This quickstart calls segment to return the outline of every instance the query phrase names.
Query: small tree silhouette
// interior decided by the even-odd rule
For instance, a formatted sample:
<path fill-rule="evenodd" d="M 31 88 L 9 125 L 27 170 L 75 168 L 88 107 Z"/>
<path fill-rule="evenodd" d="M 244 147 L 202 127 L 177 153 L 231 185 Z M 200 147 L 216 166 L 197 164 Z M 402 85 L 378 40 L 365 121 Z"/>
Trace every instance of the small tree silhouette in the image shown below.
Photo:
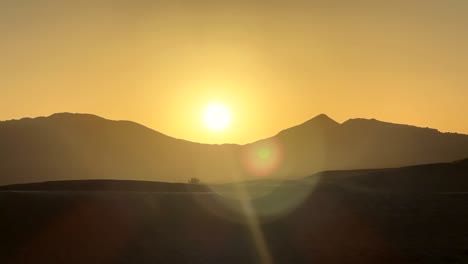
<path fill-rule="evenodd" d="M 200 179 L 196 178 L 192 177 L 194 178 L 190 178 L 189 183 L 190 184 L 200 184 Z"/>

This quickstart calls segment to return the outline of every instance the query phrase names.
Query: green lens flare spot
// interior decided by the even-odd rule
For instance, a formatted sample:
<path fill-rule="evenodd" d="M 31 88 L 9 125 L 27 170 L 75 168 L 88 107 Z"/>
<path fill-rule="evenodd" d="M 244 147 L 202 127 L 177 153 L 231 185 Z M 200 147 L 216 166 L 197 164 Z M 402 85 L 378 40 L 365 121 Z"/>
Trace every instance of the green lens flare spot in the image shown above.
<path fill-rule="evenodd" d="M 270 158 L 271 156 L 271 151 L 267 149 L 263 148 L 261 149 L 257 152 L 258 157 L 263 160 L 266 160 Z"/>

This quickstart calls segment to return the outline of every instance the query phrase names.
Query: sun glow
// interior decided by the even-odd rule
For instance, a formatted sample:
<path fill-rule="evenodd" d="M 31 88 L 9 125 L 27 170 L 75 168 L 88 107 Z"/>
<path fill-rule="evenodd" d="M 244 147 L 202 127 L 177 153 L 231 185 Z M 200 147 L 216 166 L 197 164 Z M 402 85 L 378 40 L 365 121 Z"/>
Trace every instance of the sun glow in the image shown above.
<path fill-rule="evenodd" d="M 207 106 L 204 111 L 203 116 L 203 121 L 205 125 L 209 130 L 216 131 L 222 131 L 226 129 L 231 123 L 231 113 L 228 108 L 224 105 L 218 103 L 214 103 Z"/>

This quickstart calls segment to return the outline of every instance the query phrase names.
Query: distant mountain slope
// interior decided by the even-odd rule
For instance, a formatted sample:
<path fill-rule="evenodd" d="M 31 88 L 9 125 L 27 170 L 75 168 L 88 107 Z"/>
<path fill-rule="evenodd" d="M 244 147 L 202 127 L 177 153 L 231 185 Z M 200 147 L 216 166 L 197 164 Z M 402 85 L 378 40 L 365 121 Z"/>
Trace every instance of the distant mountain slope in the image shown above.
<path fill-rule="evenodd" d="M 92 115 L 63 113 L 41 118 L 16 120 L 0 122 L 0 184 L 6 184 L 58 180 L 97 179 L 146 180 L 172 182 L 185 182 L 193 176 L 205 181 L 217 181 L 222 182 L 270 176 L 279 177 L 299 177 L 326 170 L 396 167 L 429 163 L 448 162 L 468 157 L 468 135 L 441 133 L 436 130 L 363 119 L 352 119 L 340 124 L 325 115 L 320 115 L 298 126 L 284 130 L 273 137 L 242 146 L 233 144 L 219 145 L 202 144 L 175 139 L 135 123 L 127 121 L 111 121 Z"/>
<path fill-rule="evenodd" d="M 172 138 L 135 123 L 126 121 L 111 121 L 93 115 L 71 114 L 56 114 L 49 117 L 0 122 L 0 183 L 16 183 L 55 180 L 78 179 L 123 179 L 156 180 L 170 182 L 180 181 L 185 182 L 192 177 L 200 177 L 204 179 L 222 179 L 222 172 L 226 169 L 239 146 L 227 145 L 220 146 L 199 144 Z"/>
<path fill-rule="evenodd" d="M 434 129 L 382 122 L 374 119 L 350 119 L 342 124 L 338 124 L 324 115 L 321 115 L 299 126 L 288 129 L 279 133 L 275 138 L 284 143 L 287 154 L 285 163 L 289 171 L 301 175 L 306 175 L 312 171 L 361 169 L 399 167 L 420 164 L 447 162 L 458 160 L 468 157 L 468 135 L 449 133 L 442 133 Z"/>

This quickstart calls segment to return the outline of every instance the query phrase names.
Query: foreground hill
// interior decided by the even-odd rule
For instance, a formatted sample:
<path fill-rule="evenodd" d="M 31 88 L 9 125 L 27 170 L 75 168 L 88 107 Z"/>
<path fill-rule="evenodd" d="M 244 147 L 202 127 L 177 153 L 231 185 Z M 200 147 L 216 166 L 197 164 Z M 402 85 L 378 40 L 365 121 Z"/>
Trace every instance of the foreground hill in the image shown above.
<path fill-rule="evenodd" d="M 468 158 L 454 162 L 419 165 L 397 168 L 325 171 L 304 178 L 294 179 L 264 179 L 249 181 L 207 185 L 148 181 L 126 180 L 76 180 L 56 181 L 16 184 L 0 186 L 0 191 L 34 191 L 45 192 L 50 191 L 71 192 L 76 191 L 85 192 L 89 191 L 96 192 L 203 192 L 230 191 L 240 185 L 253 192 L 262 192 L 266 187 L 272 191 L 286 189 L 292 186 L 293 188 L 305 184 L 310 183 L 337 187 L 360 191 L 368 191 L 380 193 L 398 193 L 417 192 L 421 193 L 444 192 L 468 192 Z"/>
<path fill-rule="evenodd" d="M 0 263 L 104 263 L 341 263 L 345 264 L 402 263 L 468 263 L 468 230 L 465 223 L 468 218 L 468 187 L 466 177 L 468 173 L 468 160 L 451 163 L 424 165 L 393 169 L 346 171 L 331 171 L 296 180 L 280 181 L 270 179 L 208 187 L 169 183 L 128 181 L 72 181 L 3 186 L 0 191 L 0 246 Z M 229 187 L 238 194 L 234 197 L 229 194 Z"/>
<path fill-rule="evenodd" d="M 344 170 L 366 168 L 398 167 L 419 164 L 448 162 L 468 157 L 468 135 L 441 133 L 436 130 L 363 119 L 352 119 L 340 124 L 325 115 L 320 115 L 298 126 L 284 130 L 276 136 L 246 145 L 213 145 L 194 143 L 170 137 L 133 122 L 125 121 L 111 121 L 93 115 L 75 114 L 56 114 L 49 117 L 16 120 L 0 122 L 0 184 L 5 184 L 57 180 L 98 179 L 129 179 L 172 182 L 185 182 L 192 177 L 196 177 L 205 182 L 225 182 L 263 177 L 299 177 L 326 170 Z"/>
<path fill-rule="evenodd" d="M 344 171 L 330 171 L 322 172 L 306 178 L 312 180 L 317 177 L 320 177 L 323 183 L 327 183 L 336 184 L 344 188 L 355 189 L 361 191 L 402 193 L 405 192 L 422 193 L 441 192 L 468 192 L 468 159 L 448 163 L 442 163 L 421 165 L 398 168 L 362 170 Z"/>
<path fill-rule="evenodd" d="M 67 181 L 56 181 L 8 185 L 0 186 L 0 191 L 32 191 L 45 192 L 49 191 L 70 192 L 151 192 L 208 192 L 211 190 L 203 185 L 196 184 L 174 183 L 143 181 L 119 180 L 71 180 Z"/>

